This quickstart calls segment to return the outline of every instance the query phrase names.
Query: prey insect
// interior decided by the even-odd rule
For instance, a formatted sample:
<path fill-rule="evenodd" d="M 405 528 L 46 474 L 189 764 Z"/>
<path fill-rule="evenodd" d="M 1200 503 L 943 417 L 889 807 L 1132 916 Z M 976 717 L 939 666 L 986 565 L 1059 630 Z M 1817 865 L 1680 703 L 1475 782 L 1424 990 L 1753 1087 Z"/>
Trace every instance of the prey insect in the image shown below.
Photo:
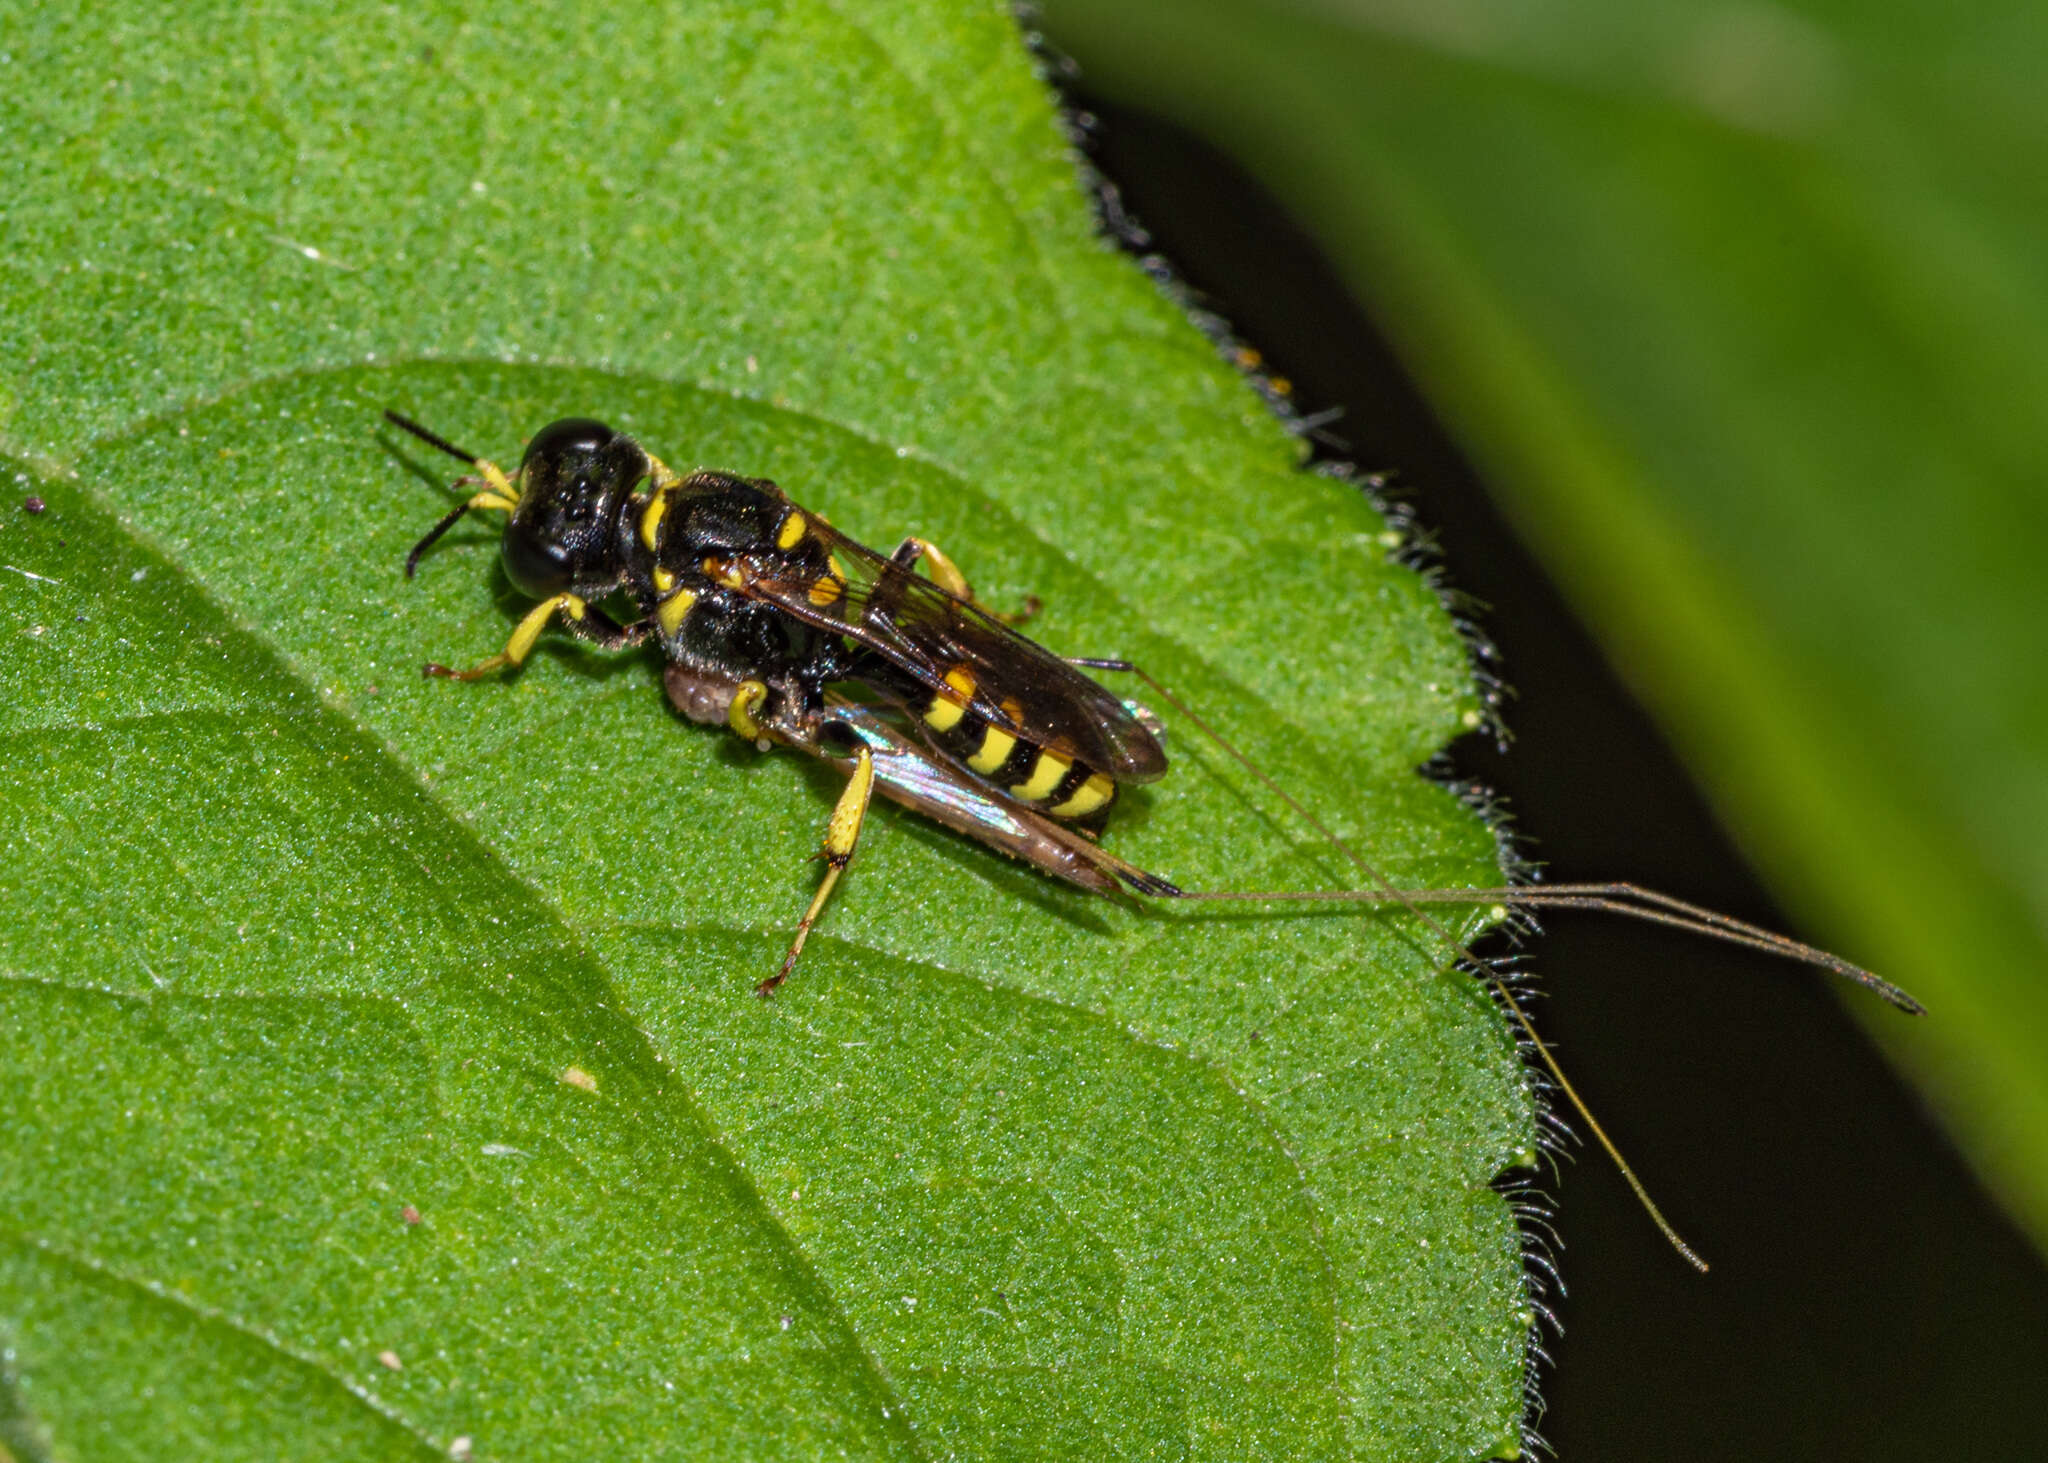
<path fill-rule="evenodd" d="M 1485 980 L 1666 1238 L 1699 1270 L 1707 1268 L 1675 1232 L 1576 1092 L 1503 978 L 1427 909 L 1440 904 L 1611 911 L 1804 962 L 1860 983 L 1908 1013 L 1922 1009 L 1900 988 L 1828 952 L 1724 915 L 1626 883 L 1451 889 L 1400 889 L 1142 668 L 1123 659 L 1061 659 L 978 602 L 961 570 L 935 545 L 912 536 L 886 557 L 850 539 L 767 481 L 707 469 L 678 474 L 627 435 L 591 419 L 561 419 L 541 429 L 511 473 L 388 410 L 389 422 L 471 467 L 459 484 L 476 489 L 423 535 L 404 562 L 410 578 L 424 552 L 471 510 L 506 512 L 500 557 L 513 588 L 535 602 L 499 653 L 464 671 L 429 662 L 426 675 L 472 681 L 521 665 L 552 622 L 603 648 L 660 645 L 670 701 L 693 722 L 722 725 L 762 748 L 789 746 L 845 771 L 847 779 L 822 836 L 823 876 L 795 926 L 783 963 L 756 987 L 766 997 L 788 980 L 827 901 L 853 858 L 871 799 L 878 794 L 1052 876 L 1100 895 L 1166 900 L 1399 905 Z M 1325 891 L 1192 891 L 1110 853 L 1098 839 L 1122 789 L 1159 780 L 1169 766 L 1151 713 L 1114 695 L 1084 671 L 1128 673 L 1220 748 L 1358 868 L 1369 888 Z M 606 602 L 632 606 L 623 622 L 605 611 Z"/>

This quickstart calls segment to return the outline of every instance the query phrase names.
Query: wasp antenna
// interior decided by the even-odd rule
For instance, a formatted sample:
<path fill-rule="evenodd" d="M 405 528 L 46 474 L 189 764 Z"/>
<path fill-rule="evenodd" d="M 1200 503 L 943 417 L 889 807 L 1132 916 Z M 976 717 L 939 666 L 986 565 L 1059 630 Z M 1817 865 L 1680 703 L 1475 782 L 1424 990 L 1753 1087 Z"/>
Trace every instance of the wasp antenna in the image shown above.
<path fill-rule="evenodd" d="M 475 505 L 474 500 L 468 500 L 458 505 L 441 518 L 413 547 L 405 560 L 404 573 L 407 580 L 414 577 L 418 562 L 426 550 L 448 531 Z"/>
<path fill-rule="evenodd" d="M 1709 1264 L 1685 1242 L 1651 1197 L 1646 1188 L 1571 1083 L 1547 1043 L 1541 1037 L 1506 983 L 1495 976 L 1488 976 L 1491 985 L 1575 1111 L 1621 1175 L 1657 1229 L 1680 1256 L 1701 1274 L 1708 1273 Z"/>
<path fill-rule="evenodd" d="M 1625 883 L 1597 883 L 1457 889 L 1382 889 L 1334 891 L 1206 891 L 1183 893 L 1181 898 L 1217 902 L 1329 902 L 1421 904 L 1502 905 L 1524 910 L 1563 908 L 1609 913 L 1678 929 L 1694 935 L 1798 961 L 1858 983 L 1906 1014 L 1924 1014 L 1925 1007 L 1905 990 L 1874 973 L 1817 947 L 1656 891 Z"/>
<path fill-rule="evenodd" d="M 1379 870 L 1148 672 L 1128 661 L 1094 663 L 1099 668 L 1132 673 L 1366 875 L 1376 889 L 1362 891 L 1335 891 L 1320 897 L 1399 903 L 1432 931 L 1454 955 L 1487 982 L 1591 1134 L 1633 1192 L 1650 1219 L 1674 1250 L 1699 1272 L 1706 1273 L 1708 1265 L 1678 1234 L 1579 1094 L 1500 973 L 1422 907 L 1423 902 L 1482 902 L 1476 898 L 1424 901 L 1411 897 L 1413 891 L 1399 890 Z M 1180 892 L 1180 899 L 1241 898 L 1234 893 Z M 1424 891 L 1433 894 L 1469 895 L 1471 891 Z M 1489 891 L 1498 895 L 1514 891 Z"/>
<path fill-rule="evenodd" d="M 443 452 L 474 466 L 479 464 L 480 460 L 476 455 L 463 450 L 419 423 L 387 407 L 382 413 L 387 421 Z M 444 531 L 448 525 L 444 523 L 438 531 Z M 435 535 L 429 535 L 429 542 Z"/>
<path fill-rule="evenodd" d="M 1642 886 L 1620 882 L 1505 887 L 1493 889 L 1399 889 L 1287 791 L 1143 669 L 1125 660 L 1085 663 L 1135 675 L 1300 817 L 1305 823 L 1365 873 L 1378 888 L 1361 891 L 1320 891 L 1300 893 L 1181 892 L 1176 898 L 1216 900 L 1320 900 L 1397 903 L 1408 908 L 1469 958 L 1470 953 L 1416 906 L 1423 903 L 1504 904 L 1520 909 L 1567 908 L 1603 911 L 1681 929 L 1697 935 L 1774 954 L 1819 968 L 1864 986 L 1906 1014 L 1924 1014 L 1925 1007 L 1901 987 L 1834 954 L 1767 929 Z"/>
<path fill-rule="evenodd" d="M 1866 969 L 1818 947 L 1657 891 L 1624 882 L 1527 887 L 1496 891 L 1516 907 L 1586 909 L 1612 913 L 1688 931 L 1701 936 L 1770 953 L 1810 965 L 1862 985 L 1904 1013 L 1922 1015 L 1926 1008 L 1905 990 Z"/>
<path fill-rule="evenodd" d="M 482 482 L 483 490 L 447 513 L 410 551 L 405 561 L 404 572 L 408 579 L 414 577 L 420 556 L 472 508 L 488 507 L 510 512 L 516 508 L 520 491 L 514 480 L 494 465 L 457 446 L 419 423 L 387 407 L 382 414 L 387 421 L 441 451 L 474 467 L 479 476 L 457 479 L 457 485 Z"/>
<path fill-rule="evenodd" d="M 1703 1274 L 1709 1266 L 1676 1232 L 1577 1091 L 1500 973 L 1422 908 L 1425 903 L 1494 904 L 1523 909 L 1550 908 L 1588 909 L 1619 914 L 1807 963 L 1861 984 L 1904 1012 L 1919 1014 L 1925 1009 L 1903 989 L 1827 951 L 1659 892 L 1624 883 L 1578 884 L 1454 890 L 1402 890 L 1148 672 L 1128 661 L 1096 660 L 1081 663 L 1096 669 L 1132 673 L 1360 870 L 1376 888 L 1352 891 L 1178 891 L 1165 897 L 1219 901 L 1344 901 L 1399 904 L 1437 935 L 1449 949 L 1487 981 L 1582 1122 L 1626 1182 L 1655 1226 L 1682 1258 Z"/>

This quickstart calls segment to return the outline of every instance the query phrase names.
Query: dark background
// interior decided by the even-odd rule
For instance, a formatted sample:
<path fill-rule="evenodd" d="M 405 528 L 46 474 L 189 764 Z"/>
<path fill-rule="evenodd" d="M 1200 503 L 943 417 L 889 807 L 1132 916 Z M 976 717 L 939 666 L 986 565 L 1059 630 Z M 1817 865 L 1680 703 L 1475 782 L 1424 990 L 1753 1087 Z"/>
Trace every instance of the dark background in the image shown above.
<path fill-rule="evenodd" d="M 1666 1247 L 1604 1157 L 1584 1149 L 1544 1183 L 1556 1202 L 1567 1296 L 1550 1298 L 1565 1334 L 1546 1334 L 1541 1433 L 1565 1460 L 1780 1458 L 1977 1459 L 2037 1456 L 2048 1384 L 2048 1270 L 1957 1159 L 1914 1095 L 1893 1077 L 1822 977 L 1783 963 L 1598 915 L 1554 915 L 1538 948 L 1539 1020 L 1578 1086 L 1676 1225 L 1714 1267 L 1699 1277 Z M 1503 656 L 1514 744 L 1504 756 L 1480 736 L 1454 748 L 1456 770 L 1498 789 L 1549 880 L 1629 878 L 1798 935 L 1721 832 L 1683 768 L 1486 497 L 1479 480 L 1316 247 L 1257 184 L 1197 138 L 1082 89 L 1070 91 L 1094 163 L 1182 281 L 1290 382 L 1303 413 L 1342 408 L 1322 454 L 1391 473 L 1424 527 L 1438 532 L 1451 584 L 1490 605 L 1480 622 Z M 1847 1001 L 1892 1019 L 1875 999 L 1852 993 Z"/>

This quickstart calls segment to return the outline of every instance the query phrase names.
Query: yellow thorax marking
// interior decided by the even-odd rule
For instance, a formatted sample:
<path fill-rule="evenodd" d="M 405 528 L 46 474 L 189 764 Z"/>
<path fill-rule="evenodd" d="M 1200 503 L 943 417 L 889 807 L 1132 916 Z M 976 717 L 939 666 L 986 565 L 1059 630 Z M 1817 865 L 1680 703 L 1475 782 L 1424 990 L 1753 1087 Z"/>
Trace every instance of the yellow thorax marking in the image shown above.
<path fill-rule="evenodd" d="M 658 531 L 667 510 L 667 493 L 657 491 L 650 500 L 642 514 L 639 526 L 639 533 L 645 547 L 650 553 L 657 549 Z"/>
<path fill-rule="evenodd" d="M 690 589 L 684 588 L 659 603 L 657 610 L 657 620 L 664 634 L 671 636 L 675 635 L 681 623 L 697 601 L 698 595 Z"/>
<path fill-rule="evenodd" d="M 1052 816 L 1064 818 L 1082 817 L 1104 806 L 1114 794 L 1115 782 L 1106 774 L 1096 771 L 1064 802 L 1047 810 Z"/>
<path fill-rule="evenodd" d="M 657 591 L 664 594 L 674 586 L 675 576 L 670 570 L 665 567 L 657 565 L 651 570 L 651 579 Z"/>
<path fill-rule="evenodd" d="M 736 590 L 743 588 L 744 580 L 736 561 L 713 556 L 709 556 L 703 559 L 701 567 L 705 574 L 723 587 Z"/>
<path fill-rule="evenodd" d="M 779 548 L 785 550 L 792 549 L 803 540 L 809 528 L 804 514 L 800 511 L 792 509 L 783 520 L 776 541 Z"/>
<path fill-rule="evenodd" d="M 1041 751 L 1031 776 L 1026 782 L 1012 785 L 1009 789 L 1012 795 L 1024 801 L 1040 801 L 1049 796 L 1071 769 L 1072 763 L 1049 752 Z"/>

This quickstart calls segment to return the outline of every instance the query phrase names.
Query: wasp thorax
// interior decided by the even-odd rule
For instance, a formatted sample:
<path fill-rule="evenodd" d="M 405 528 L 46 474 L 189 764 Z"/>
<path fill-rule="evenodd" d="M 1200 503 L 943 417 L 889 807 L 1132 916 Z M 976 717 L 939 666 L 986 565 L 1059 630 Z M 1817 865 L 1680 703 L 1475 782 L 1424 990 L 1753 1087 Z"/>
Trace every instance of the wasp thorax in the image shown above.
<path fill-rule="evenodd" d="M 550 423 L 529 442 L 519 471 L 519 502 L 507 525 L 501 550 L 508 578 L 521 593 L 542 599 L 565 591 L 593 591 L 607 587 L 619 576 L 616 545 L 618 517 L 629 495 L 650 470 L 650 460 L 633 439 L 596 420 L 572 418 Z"/>

